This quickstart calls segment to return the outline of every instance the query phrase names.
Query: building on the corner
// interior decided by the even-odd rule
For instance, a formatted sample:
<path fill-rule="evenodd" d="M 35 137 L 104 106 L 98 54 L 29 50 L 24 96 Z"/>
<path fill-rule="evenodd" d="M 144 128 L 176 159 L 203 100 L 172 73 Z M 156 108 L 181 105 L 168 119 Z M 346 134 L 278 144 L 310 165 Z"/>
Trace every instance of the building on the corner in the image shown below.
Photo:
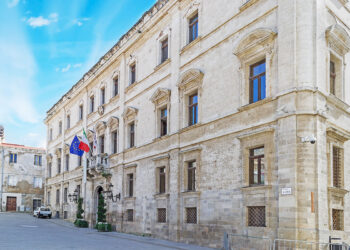
<path fill-rule="evenodd" d="M 46 116 L 48 159 L 46 181 L 46 199 L 57 215 L 71 220 L 75 218 L 76 204 L 66 198 L 76 190 L 83 196 L 85 191 L 85 216 L 93 227 L 96 222 L 97 200 L 98 194 L 109 190 L 113 192 L 115 202 L 108 200 L 108 221 L 118 231 L 151 234 L 156 237 L 221 248 L 224 232 L 261 237 L 327 242 L 330 236 L 349 242 L 350 226 L 350 157 L 350 55 L 350 4 L 343 0 L 306 0 L 302 1 L 280 0 L 160 0 L 48 111 Z M 88 160 L 69 154 L 69 146 L 75 135 L 81 136 L 84 127 L 92 144 L 94 130 L 99 144 L 99 156 Z M 83 182 L 83 164 L 88 164 L 87 184 Z"/>
<path fill-rule="evenodd" d="M 2 178 L 2 198 L 1 211 L 7 211 L 30 212 L 36 208 L 44 204 L 44 178 L 46 162 L 46 150 L 42 148 L 32 147 L 4 142 L 0 144 L 0 178 Z"/>

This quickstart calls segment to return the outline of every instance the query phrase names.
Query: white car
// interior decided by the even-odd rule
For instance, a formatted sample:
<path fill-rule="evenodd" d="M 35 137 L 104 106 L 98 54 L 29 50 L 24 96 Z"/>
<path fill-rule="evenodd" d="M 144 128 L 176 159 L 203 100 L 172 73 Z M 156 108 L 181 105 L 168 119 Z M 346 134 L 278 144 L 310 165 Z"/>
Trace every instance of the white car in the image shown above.
<path fill-rule="evenodd" d="M 39 218 L 42 217 L 46 217 L 51 218 L 52 214 L 51 210 L 49 209 L 51 208 L 43 207 L 39 207 L 34 210 L 33 214 L 34 218 L 35 216 Z"/>

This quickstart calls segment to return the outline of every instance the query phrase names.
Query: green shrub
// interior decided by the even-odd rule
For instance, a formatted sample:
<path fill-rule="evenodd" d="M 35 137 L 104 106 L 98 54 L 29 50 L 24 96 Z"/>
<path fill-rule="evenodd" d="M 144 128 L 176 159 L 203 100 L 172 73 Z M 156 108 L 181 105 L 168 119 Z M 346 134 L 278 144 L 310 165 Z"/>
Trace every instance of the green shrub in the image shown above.
<path fill-rule="evenodd" d="M 80 219 L 76 219 L 74 223 L 75 226 L 82 228 L 88 228 L 88 222 L 84 220 Z"/>
<path fill-rule="evenodd" d="M 112 231 L 112 227 L 111 224 L 107 223 L 103 223 L 99 222 L 100 223 L 96 224 L 95 228 L 100 232 L 110 232 Z"/>

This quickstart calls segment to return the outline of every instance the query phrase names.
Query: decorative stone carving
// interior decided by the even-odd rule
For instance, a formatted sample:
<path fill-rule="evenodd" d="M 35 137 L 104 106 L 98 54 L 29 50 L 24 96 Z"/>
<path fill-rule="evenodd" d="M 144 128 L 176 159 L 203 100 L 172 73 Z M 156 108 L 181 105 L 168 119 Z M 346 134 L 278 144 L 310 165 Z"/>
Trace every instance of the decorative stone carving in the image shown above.
<path fill-rule="evenodd" d="M 158 88 L 155 92 L 150 99 L 156 106 L 169 102 L 170 98 L 171 91 L 169 89 L 163 88 Z"/>
<path fill-rule="evenodd" d="M 115 117 L 116 116 L 112 116 L 108 119 L 107 124 L 108 128 L 109 127 L 111 131 L 118 129 L 119 123 L 119 118 Z"/>
<path fill-rule="evenodd" d="M 181 89 L 185 91 L 192 88 L 197 87 L 201 87 L 203 76 L 204 78 L 204 74 L 201 70 L 197 69 L 191 69 L 189 70 L 188 70 L 181 75 L 179 82 L 177 86 Z"/>
<path fill-rule="evenodd" d="M 67 154 L 70 152 L 70 144 L 65 143 L 64 146 L 64 153 Z"/>
<path fill-rule="evenodd" d="M 137 109 L 133 107 L 127 107 L 123 113 L 122 115 L 125 120 L 131 120 L 135 118 L 138 112 L 138 109 Z"/>
<path fill-rule="evenodd" d="M 104 113 L 104 106 L 102 105 L 101 104 L 98 108 L 98 112 L 101 117 Z"/>
<path fill-rule="evenodd" d="M 98 135 L 100 135 L 104 133 L 107 126 L 106 127 L 106 122 L 102 121 L 100 121 L 96 123 L 95 127 L 95 131 L 96 131 Z"/>
<path fill-rule="evenodd" d="M 54 156 L 50 153 L 46 155 L 47 162 L 51 162 L 53 157 Z"/>
<path fill-rule="evenodd" d="M 57 148 L 55 151 L 56 156 L 59 157 L 61 156 L 62 149 L 61 148 Z"/>
<path fill-rule="evenodd" d="M 335 50 L 341 55 L 343 55 L 349 52 L 350 48 L 350 37 L 346 30 L 338 24 L 335 24 L 327 28 L 326 33 L 326 37 L 329 47 L 330 47 Z"/>

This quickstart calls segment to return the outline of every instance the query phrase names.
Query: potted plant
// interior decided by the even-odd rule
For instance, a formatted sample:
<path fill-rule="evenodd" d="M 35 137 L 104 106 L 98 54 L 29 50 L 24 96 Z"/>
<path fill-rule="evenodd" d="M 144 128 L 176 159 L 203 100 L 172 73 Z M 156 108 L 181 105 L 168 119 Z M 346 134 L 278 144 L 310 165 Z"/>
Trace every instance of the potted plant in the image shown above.
<path fill-rule="evenodd" d="M 83 198 L 78 198 L 78 202 L 77 209 L 76 218 L 75 223 L 74 221 L 75 226 L 79 227 L 86 228 L 88 227 L 88 223 L 85 219 L 84 221 L 82 214 L 84 213 L 83 207 L 82 209 Z"/>
<path fill-rule="evenodd" d="M 97 219 L 97 223 L 95 227 L 99 232 L 108 232 L 112 231 L 111 224 L 107 223 L 106 220 L 106 213 L 107 209 L 104 207 L 106 206 L 103 195 L 101 193 L 99 196 L 98 204 Z"/>

